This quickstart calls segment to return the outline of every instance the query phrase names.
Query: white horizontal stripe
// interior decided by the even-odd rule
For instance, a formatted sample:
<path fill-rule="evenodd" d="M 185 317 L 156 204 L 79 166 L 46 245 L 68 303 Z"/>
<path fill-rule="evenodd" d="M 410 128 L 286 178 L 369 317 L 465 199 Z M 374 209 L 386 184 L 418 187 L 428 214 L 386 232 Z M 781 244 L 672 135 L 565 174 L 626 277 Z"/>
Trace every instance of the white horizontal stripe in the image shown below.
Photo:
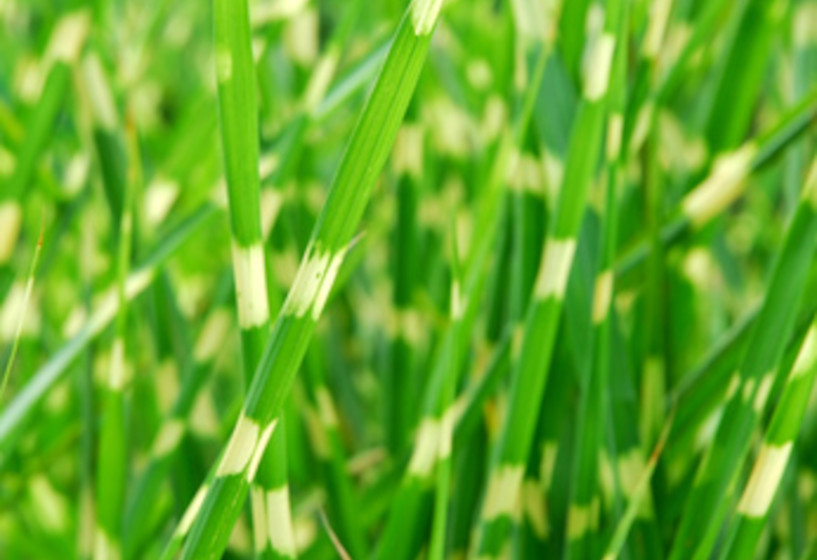
<path fill-rule="evenodd" d="M 816 212 L 817 210 L 817 158 L 815 158 L 812 163 L 808 173 L 803 195 L 809 202 Z"/>
<path fill-rule="evenodd" d="M 209 485 L 205 484 L 199 488 L 190 503 L 177 527 L 175 534 L 178 536 L 186 535 L 189 531 L 199 512 L 209 490 Z"/>
<path fill-rule="evenodd" d="M 90 20 L 88 12 L 83 10 L 64 17 L 57 23 L 52 33 L 46 53 L 46 59 L 71 63 L 76 62 L 83 45 L 90 27 Z"/>
<path fill-rule="evenodd" d="M 242 412 L 235 426 L 226 449 L 217 469 L 216 476 L 224 476 L 242 473 L 248 466 L 252 458 L 258 440 L 260 429 L 258 424 L 253 420 L 249 418 Z"/>
<path fill-rule="evenodd" d="M 735 371 L 732 376 L 729 383 L 726 394 L 726 401 L 730 400 L 735 394 L 740 387 L 741 381 L 741 377 L 738 371 Z"/>
<path fill-rule="evenodd" d="M 261 433 L 252 454 L 247 471 L 247 478 L 248 482 L 252 482 L 255 478 L 256 473 L 270 439 L 277 425 L 277 419 L 275 419 L 266 426 Z"/>
<path fill-rule="evenodd" d="M 548 537 L 550 530 L 547 514 L 545 499 L 545 491 L 541 484 L 534 480 L 527 479 L 524 483 L 522 493 L 523 509 L 531 527 L 534 533 L 540 540 L 544 540 Z"/>
<path fill-rule="evenodd" d="M 561 240 L 550 238 L 546 241 L 543 256 L 536 282 L 535 295 L 541 300 L 550 297 L 562 298 L 565 292 L 576 247 L 576 240 L 572 238 Z"/>
<path fill-rule="evenodd" d="M 593 313 L 592 317 L 595 324 L 599 324 L 607 318 L 612 298 L 614 277 L 611 270 L 606 270 L 597 277 L 595 285 L 593 305 Z"/>
<path fill-rule="evenodd" d="M 290 507 L 289 490 L 287 484 L 277 489 L 268 491 L 266 495 L 268 524 L 267 531 L 270 541 L 271 547 L 282 556 L 294 557 L 296 552 Z"/>
<path fill-rule="evenodd" d="M 454 281 L 451 286 L 451 319 L 455 321 L 461 320 L 464 316 L 467 305 L 467 299 L 463 293 L 460 283 L 458 281 Z"/>
<path fill-rule="evenodd" d="M 121 557 L 121 547 L 120 543 L 108 534 L 103 527 L 97 525 L 95 532 L 94 547 L 94 560 L 119 560 Z"/>
<path fill-rule="evenodd" d="M 328 390 L 325 386 L 320 386 L 316 392 L 316 400 L 320 417 L 324 426 L 333 428 L 338 426 L 338 419 L 332 398 Z"/>
<path fill-rule="evenodd" d="M 418 36 L 427 35 L 431 33 L 438 18 L 440 10 L 442 6 L 442 0 L 413 0 L 411 7 L 411 18 L 415 33 Z"/>
<path fill-rule="evenodd" d="M 305 112 L 309 113 L 313 113 L 317 108 L 326 95 L 339 62 L 339 57 L 337 49 L 332 48 L 323 56 L 319 60 L 317 65 L 311 74 L 304 97 L 303 107 Z"/>
<path fill-rule="evenodd" d="M 313 319 L 318 320 L 325 305 L 344 257 L 345 250 L 339 251 L 333 255 L 328 252 L 322 252 L 317 249 L 314 244 L 310 242 L 289 292 L 287 299 L 283 307 L 283 313 L 302 317 L 311 309 Z"/>
<path fill-rule="evenodd" d="M 263 188 L 260 197 L 262 237 L 267 240 L 276 222 L 284 203 L 284 197 L 281 192 L 273 188 Z"/>
<path fill-rule="evenodd" d="M 608 161 L 614 161 L 619 157 L 621 150 L 621 145 L 623 136 L 624 122 L 623 115 L 620 113 L 615 113 L 610 116 L 608 124 L 606 148 Z"/>
<path fill-rule="evenodd" d="M 251 509 L 253 530 L 253 545 L 255 553 L 262 553 L 265 549 L 269 540 L 267 532 L 268 521 L 267 516 L 265 498 L 265 493 L 262 487 L 253 485 L 250 490 Z"/>
<path fill-rule="evenodd" d="M 151 452 L 154 457 L 162 457 L 175 450 L 180 442 L 185 430 L 185 424 L 181 421 L 177 419 L 173 419 L 164 423 L 154 441 Z"/>
<path fill-rule="evenodd" d="M 445 459 L 451 456 L 452 449 L 452 445 L 454 429 L 457 422 L 463 409 L 464 401 L 458 400 L 449 406 L 448 410 L 442 415 L 440 422 L 439 449 L 439 459 Z"/>
<path fill-rule="evenodd" d="M 239 323 L 241 329 L 247 329 L 264 325 L 269 319 L 269 313 L 264 250 L 262 245 L 258 243 L 250 247 L 242 247 L 233 243 L 233 260 Z"/>
<path fill-rule="evenodd" d="M 392 166 L 396 175 L 406 174 L 416 179 L 422 176 L 424 152 L 424 132 L 422 127 L 418 125 L 404 125 L 399 131 L 395 141 L 392 159 Z"/>
<path fill-rule="evenodd" d="M 98 56 L 94 54 L 90 54 L 83 60 L 82 67 L 91 107 L 96 124 L 103 129 L 110 132 L 117 128 L 117 111 L 106 73 Z"/>
<path fill-rule="evenodd" d="M 145 193 L 145 216 L 148 222 L 152 226 L 158 226 L 167 216 L 178 197 L 179 193 L 179 185 L 173 180 L 159 176 L 154 179 L 149 185 Z"/>
<path fill-rule="evenodd" d="M 643 44 L 642 50 L 643 56 L 649 59 L 653 59 L 658 55 L 664 35 L 672 6 L 672 0 L 657 0 L 652 3 L 649 15 L 649 21 Z"/>
<path fill-rule="evenodd" d="M 621 484 L 623 494 L 629 500 L 634 499 L 639 484 L 646 470 L 646 466 L 643 453 L 641 449 L 637 447 L 633 447 L 629 452 L 622 453 L 618 461 L 618 472 Z M 646 495 L 641 501 L 638 511 L 639 518 L 647 518 L 651 517 L 652 511 L 652 501 L 649 495 L 649 488 Z"/>
<path fill-rule="evenodd" d="M 792 19 L 793 23 L 792 38 L 793 45 L 798 48 L 803 49 L 817 45 L 817 3 L 810 1 L 802 2 L 795 8 L 795 13 Z"/>
<path fill-rule="evenodd" d="M 493 470 L 489 479 L 483 511 L 483 519 L 489 521 L 505 515 L 517 520 L 519 516 L 520 494 L 524 471 L 523 465 L 501 465 Z"/>
<path fill-rule="evenodd" d="M 817 365 L 817 326 L 812 326 L 809 330 L 799 352 L 792 370 L 792 379 L 804 375 Z"/>
<path fill-rule="evenodd" d="M 584 78 L 584 97 L 589 101 L 595 101 L 603 97 L 606 93 L 608 88 L 610 77 L 610 73 L 616 41 L 615 37 L 609 33 L 603 33 L 595 42 L 590 53 Z"/>
<path fill-rule="evenodd" d="M 415 308 L 399 308 L 389 305 L 386 310 L 386 328 L 391 338 L 395 338 L 400 337 L 413 345 L 420 345 L 427 333 L 423 326 L 423 317 Z"/>
<path fill-rule="evenodd" d="M 571 504 L 568 511 L 567 530 L 567 536 L 569 540 L 575 540 L 583 537 L 586 533 L 594 531 L 598 528 L 599 508 L 599 501 L 595 496 L 590 503 L 585 505 Z"/>
<path fill-rule="evenodd" d="M 549 490 L 553 477 L 558 451 L 558 444 L 552 441 L 547 441 L 543 444 L 542 449 L 539 470 L 539 476 L 543 486 L 546 491 Z"/>
<path fill-rule="evenodd" d="M 290 19 L 301 13 L 308 4 L 310 0 L 272 0 L 265 2 L 257 2 L 253 3 L 250 15 L 253 28 L 256 28 L 272 22 Z"/>
<path fill-rule="evenodd" d="M 744 401 L 749 401 L 753 394 L 755 386 L 755 381 L 753 378 L 745 379 L 742 390 L 742 397 Z"/>
<path fill-rule="evenodd" d="M 313 320 L 317 321 L 322 313 L 335 282 L 338 273 L 345 256 L 345 249 L 335 254 L 329 261 L 329 266 L 317 292 L 314 304 L 312 307 L 312 316 Z"/>
<path fill-rule="evenodd" d="M 648 100 L 641 107 L 638 111 L 628 147 L 631 153 L 635 153 L 640 150 L 651 129 L 651 125 L 655 108 L 653 102 Z"/>
<path fill-rule="evenodd" d="M 113 344 L 111 351 L 109 382 L 109 388 L 114 391 L 121 391 L 125 384 L 126 373 L 125 366 L 124 342 L 121 338 L 117 336 Z"/>
<path fill-rule="evenodd" d="M 682 205 L 685 214 L 695 226 L 699 226 L 709 221 L 712 217 L 721 212 L 733 202 L 742 191 L 742 183 L 746 176 L 757 150 L 754 144 L 750 143 L 733 152 L 719 156 L 714 162 L 709 176 L 684 198 Z"/>
<path fill-rule="evenodd" d="M 230 328 L 232 324 L 232 316 L 230 312 L 225 309 L 218 309 L 209 314 L 195 344 L 193 355 L 196 362 L 200 364 L 205 364 L 211 361 L 216 355 L 218 351 L 226 342 L 230 332 Z"/>
<path fill-rule="evenodd" d="M 760 451 L 745 490 L 738 505 L 738 512 L 748 517 L 758 518 L 766 515 L 772 502 L 783 475 L 794 443 L 789 442 L 779 446 L 764 444 Z"/>
<path fill-rule="evenodd" d="M 765 405 L 773 385 L 775 375 L 773 372 L 764 376 L 759 383 L 755 398 L 753 405 L 756 412 L 761 413 Z"/>
<path fill-rule="evenodd" d="M 435 463 L 439 446 L 440 428 L 439 422 L 435 419 L 426 418 L 421 421 L 415 440 L 415 447 L 408 468 L 408 472 L 417 477 L 424 478 L 430 475 Z"/>

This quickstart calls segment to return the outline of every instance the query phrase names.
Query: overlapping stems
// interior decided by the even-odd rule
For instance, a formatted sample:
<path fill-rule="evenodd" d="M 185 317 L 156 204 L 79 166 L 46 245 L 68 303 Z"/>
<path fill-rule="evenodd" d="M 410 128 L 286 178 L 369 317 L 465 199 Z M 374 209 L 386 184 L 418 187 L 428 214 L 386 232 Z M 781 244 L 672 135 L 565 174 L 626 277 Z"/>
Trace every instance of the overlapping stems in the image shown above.
<path fill-rule="evenodd" d="M 181 554 L 183 558 L 214 557 L 219 555 L 226 545 L 232 526 L 239 514 L 250 483 L 254 480 L 260 459 L 272 435 L 285 398 L 321 313 L 378 175 L 383 166 L 418 79 L 442 3 L 422 0 L 412 3 L 401 21 L 386 60 L 347 147 L 291 289 L 275 324 L 271 337 L 250 387 L 246 401 L 229 441 L 221 456 L 209 482 L 196 497 L 200 507 L 191 508 L 179 528 L 180 534 L 190 530 Z M 222 81 L 232 76 L 224 70 L 233 63 L 221 61 Z"/>
<path fill-rule="evenodd" d="M 545 387 L 569 275 L 572 264 L 589 188 L 595 174 L 596 162 L 600 149 L 612 63 L 620 29 L 622 5 L 614 0 L 605 6 L 603 30 L 589 46 L 590 52 L 583 87 L 583 95 L 573 126 L 558 204 L 547 234 L 531 303 L 528 308 L 520 350 L 514 368 L 506 414 L 503 422 L 483 500 L 478 548 L 478 555 L 498 558 L 509 545 L 510 531 L 517 513 L 522 481 L 535 427 L 538 409 Z M 592 529 L 589 508 L 575 529 L 576 533 Z M 593 504 L 582 504 L 591 509 Z M 579 519 L 574 515 L 574 525 Z"/>

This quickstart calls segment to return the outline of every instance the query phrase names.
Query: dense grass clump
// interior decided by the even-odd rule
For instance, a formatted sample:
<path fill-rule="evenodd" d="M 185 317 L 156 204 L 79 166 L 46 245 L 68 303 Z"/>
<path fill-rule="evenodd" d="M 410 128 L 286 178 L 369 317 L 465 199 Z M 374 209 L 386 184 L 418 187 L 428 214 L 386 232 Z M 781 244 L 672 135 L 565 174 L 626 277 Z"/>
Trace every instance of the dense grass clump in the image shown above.
<path fill-rule="evenodd" d="M 0 559 L 160 559 L 265 558 L 413 560 L 539 558 L 602 559 L 817 558 L 817 46 L 817 0 L 509 0 L 346 0 L 79 1 L 0 0 L 0 524 Z"/>

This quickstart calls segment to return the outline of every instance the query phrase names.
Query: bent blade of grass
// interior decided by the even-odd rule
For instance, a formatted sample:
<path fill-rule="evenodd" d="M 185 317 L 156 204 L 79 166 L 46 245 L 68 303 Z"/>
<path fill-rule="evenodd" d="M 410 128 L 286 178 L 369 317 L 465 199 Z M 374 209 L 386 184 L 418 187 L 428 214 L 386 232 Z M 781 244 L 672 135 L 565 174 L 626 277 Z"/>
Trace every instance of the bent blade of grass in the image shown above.
<path fill-rule="evenodd" d="M 79 355 L 113 320 L 118 310 L 119 303 L 114 290 L 106 293 L 95 307 L 79 332 L 58 351 L 40 368 L 35 372 L 31 379 L 9 404 L 0 415 L 0 465 L 5 461 L 8 453 L 25 421 L 33 414 L 37 406 L 47 394 L 67 372 L 68 368 Z M 195 211 L 164 237 L 162 241 L 145 260 L 142 264 L 129 274 L 125 286 L 126 298 L 131 301 L 145 290 L 152 282 L 159 267 L 171 255 L 200 227 L 215 214 L 215 207 L 208 204 Z"/>
<path fill-rule="evenodd" d="M 166 420 L 156 437 L 151 454 L 151 461 L 137 483 L 137 490 L 126 514 L 126 522 L 130 529 L 126 535 L 126 557 L 131 558 L 146 536 L 149 529 L 150 514 L 149 504 L 153 503 L 161 489 L 161 484 L 170 466 L 173 451 L 181 440 L 181 436 L 189 430 L 189 415 L 198 392 L 212 367 L 217 341 L 224 338 L 229 320 L 229 312 L 217 305 L 205 321 L 202 331 L 193 351 L 194 362 L 193 371 L 185 377 L 185 382 L 173 407 L 172 417 Z M 368 74 L 364 72 L 355 76 L 354 83 L 343 80 L 324 93 L 316 86 L 307 86 L 312 96 L 327 95 L 332 97 L 334 107 L 346 102 L 351 94 L 361 87 L 361 82 Z M 297 134 L 291 144 L 301 143 L 307 124 L 303 114 L 299 114 L 288 125 L 296 128 Z M 275 171 L 274 178 L 279 184 L 287 181 L 287 165 Z M 349 31 L 344 24 L 332 40 L 333 44 L 340 42 L 340 38 L 345 37 L 342 30 Z M 289 147 L 281 152 L 280 157 L 288 161 L 294 148 Z M 313 116 L 313 120 L 319 122 L 331 110 L 325 108 L 324 112 Z M 338 284 L 345 284 L 348 276 L 340 270 Z M 167 167 L 183 167 L 175 162 Z M 304 102 L 302 109 L 306 110 L 310 107 Z M 211 126 L 210 121 L 203 121 L 207 127 Z M 261 181 L 265 181 L 265 174 L 261 173 Z M 329 57 L 333 55 L 330 50 L 325 56 Z M 327 79 L 331 76 L 324 75 L 321 79 Z M 380 60 L 376 52 L 375 60 Z M 343 268 L 350 262 L 348 258 Z M 166 445 L 174 441 L 176 445 Z"/>
<path fill-rule="evenodd" d="M 295 557 L 295 543 L 289 511 L 277 511 L 289 508 L 289 493 L 287 487 L 287 474 L 283 458 L 286 453 L 284 430 L 279 426 L 273 433 L 256 482 L 251 489 L 253 518 L 256 530 L 255 546 L 257 555 L 260 547 L 261 557 Z M 342 50 L 351 32 L 363 2 L 355 0 L 346 10 L 342 20 L 331 37 L 326 48 L 314 67 L 301 97 L 298 112 L 288 126 L 290 138 L 282 154 L 284 163 L 275 175 L 276 186 L 286 183 L 296 168 L 299 154 L 303 147 L 305 134 L 309 126 L 317 120 L 319 104 L 325 99 L 341 59 Z M 328 440 L 328 449 L 322 449 L 319 459 L 330 481 L 329 488 L 331 495 L 338 502 L 332 504 L 332 509 L 339 512 L 335 520 L 339 530 L 347 540 L 346 544 L 357 556 L 364 555 L 364 540 L 360 530 L 349 518 L 352 510 L 352 488 L 343 467 L 343 450 L 339 438 L 337 422 L 330 421 L 337 416 L 326 411 L 334 409 L 329 392 L 319 379 L 313 395 L 319 395 L 317 408 L 325 413 L 316 415 L 322 425 L 313 428 L 325 432 L 318 436 L 322 442 Z M 266 474 L 267 462 L 274 463 Z M 261 517 L 260 523 L 255 521 L 255 517 Z"/>
<path fill-rule="evenodd" d="M 675 419 L 674 410 L 669 413 L 664 427 L 647 462 L 639 476 L 638 481 L 629 498 L 627 509 L 617 525 L 603 556 L 603 560 L 615 560 L 621 552 L 633 523 L 642 509 L 643 503 L 650 496 L 650 483 L 657 464 L 665 445 Z"/>
<path fill-rule="evenodd" d="M 770 511 L 781 482 L 803 420 L 817 373 L 817 320 L 815 320 L 804 340 L 777 405 L 753 469 L 737 506 L 737 514 L 720 557 L 724 559 L 753 557 L 762 532 L 768 523 Z"/>
<path fill-rule="evenodd" d="M 3 396 L 11 374 L 14 364 L 29 302 L 33 289 L 37 267 L 42 249 L 45 232 L 45 214 L 43 214 L 39 236 L 34 251 L 29 269 L 23 300 L 20 310 L 20 314 L 15 331 L 11 349 L 0 385 L 0 403 L 2 403 Z"/>
<path fill-rule="evenodd" d="M 348 246 L 359 223 L 375 182 L 384 164 L 422 69 L 442 2 L 438 0 L 414 0 L 400 23 L 388 56 L 350 140 L 314 229 L 294 282 L 276 322 L 270 339 L 229 442 L 211 474 L 211 483 L 197 495 L 200 507 L 190 510 L 188 520 L 192 525 L 182 553 L 183 558 L 218 557 L 225 548 L 233 525 L 239 514 L 250 483 L 255 477 L 258 459 L 266 447 L 287 394 L 332 287 Z M 166 552 L 170 554 L 179 541 L 175 538 Z"/>
<path fill-rule="evenodd" d="M 817 160 L 814 160 L 795 215 L 789 226 L 784 243 L 776 259 L 761 308 L 739 367 L 739 386 L 730 399 L 720 420 L 712 446 L 708 449 L 697 473 L 672 550 L 672 559 L 689 558 L 694 551 L 697 558 L 706 558 L 710 553 L 725 513 L 732 484 L 739 471 L 748 448 L 751 435 L 764 408 L 786 343 L 792 331 L 817 243 Z"/>
<path fill-rule="evenodd" d="M 182 436 L 190 431 L 190 415 L 197 397 L 215 363 L 216 358 L 219 353 L 218 345 L 227 335 L 233 320 L 230 311 L 222 306 L 225 302 L 219 301 L 206 319 L 193 349 L 193 365 L 173 406 L 170 418 L 165 420 L 154 440 L 151 450 L 151 460 L 137 483 L 134 499 L 129 505 L 126 520 L 129 530 L 125 543 L 128 558 L 137 554 L 138 548 L 153 528 L 150 505 L 157 499 L 163 482 L 172 462 L 172 455 L 182 441 Z M 352 511 L 351 490 L 345 466 L 337 423 L 330 425 L 324 420 L 330 415 L 320 414 L 320 420 L 325 426 L 333 460 L 329 466 L 330 492 L 337 492 L 338 504 L 332 503 L 343 511 Z M 351 517 L 345 516 L 337 520 L 340 529 L 347 538 L 344 542 L 354 550 L 362 549 L 362 538 L 356 532 L 359 527 L 348 522 Z M 331 398 L 323 382 L 319 380 L 315 382 L 314 394 L 322 393 L 323 411 L 327 409 L 326 403 L 331 404 Z M 342 267 L 353 271 L 356 265 L 359 244 L 355 246 Z M 332 293 L 342 288 L 349 279 L 349 271 L 345 274 L 341 271 Z M 166 550 L 171 551 L 182 543 L 185 530 L 174 535 L 174 543 Z M 323 376 L 323 370 L 313 372 L 314 368 L 306 368 L 311 374 Z M 263 536 L 266 544 L 272 532 L 267 530 Z M 264 508 L 268 498 L 264 495 Z M 211 476 L 205 484 L 210 484 Z"/>

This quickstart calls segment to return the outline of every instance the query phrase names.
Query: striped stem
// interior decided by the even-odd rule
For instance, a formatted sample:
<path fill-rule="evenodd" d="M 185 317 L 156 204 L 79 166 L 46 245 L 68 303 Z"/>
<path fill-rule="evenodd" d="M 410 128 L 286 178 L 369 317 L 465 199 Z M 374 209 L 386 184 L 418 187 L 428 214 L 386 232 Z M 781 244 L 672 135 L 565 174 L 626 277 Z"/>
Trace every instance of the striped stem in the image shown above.
<path fill-rule="evenodd" d="M 771 128 L 743 144 L 739 149 L 716 156 L 706 178 L 695 186 L 684 198 L 681 203 L 680 215 L 662 228 L 661 235 L 662 243 L 673 244 L 685 234 L 700 230 L 721 214 L 744 193 L 747 178 L 761 169 L 809 128 L 817 117 L 817 89 L 812 89 Z M 638 265 L 646 260 L 649 254 L 648 242 L 645 240 L 628 251 L 618 259 L 616 266 L 617 279 L 624 280 Z"/>
<path fill-rule="evenodd" d="M 528 309 L 520 354 L 515 366 L 508 405 L 483 502 L 478 554 L 490 558 L 499 556 L 506 547 L 512 522 L 518 517 L 518 503 L 524 471 L 532 440 L 538 409 L 544 390 L 567 283 L 590 184 L 593 178 L 600 146 L 605 111 L 604 104 L 607 93 L 621 11 L 621 4 L 615 0 L 607 6 L 603 32 L 593 43 L 584 83 L 583 97 L 575 122 L 557 210 L 550 225 L 536 282 L 534 296 Z"/>
<path fill-rule="evenodd" d="M 441 6 L 441 1 L 415 0 L 400 23 L 388 56 L 349 143 L 312 235 L 295 280 L 273 330 L 271 338 L 255 375 L 244 406 L 229 442 L 211 475 L 212 483 L 198 494 L 201 507 L 192 510 L 190 533 L 182 553 L 182 558 L 217 557 L 226 546 L 230 531 L 239 514 L 250 483 L 254 479 L 260 458 L 272 435 L 285 398 L 332 287 L 339 269 L 377 178 L 383 166 L 418 79 Z"/>
<path fill-rule="evenodd" d="M 537 68 L 527 89 L 525 100 L 513 123 L 513 131 L 506 131 L 500 138 L 483 192 L 478 223 L 484 224 L 471 244 L 471 250 L 463 265 L 462 297 L 465 303 L 465 310 L 457 329 L 446 329 L 428 379 L 424 397 L 422 414 L 415 436 L 411 459 L 396 498 L 397 506 L 389 517 L 378 547 L 378 558 L 413 558 L 419 549 L 422 521 L 431 507 L 429 491 L 435 467 L 439 458 L 439 428 L 445 418 L 452 417 L 455 423 L 461 412 L 459 403 L 455 402 L 445 409 L 440 408 L 442 388 L 452 363 L 463 363 L 464 343 L 469 340 L 485 281 L 484 271 L 502 216 L 501 196 L 505 193 L 501 186 L 515 163 L 512 155 L 519 145 L 532 117 L 533 107 L 544 72 L 548 51 L 541 50 L 537 62 Z"/>
<path fill-rule="evenodd" d="M 712 446 L 708 450 L 698 471 L 672 551 L 672 559 L 688 557 L 694 552 L 697 557 L 706 557 L 710 552 L 724 515 L 728 497 L 749 445 L 751 434 L 765 406 L 767 398 L 777 376 L 776 371 L 787 340 L 791 334 L 817 240 L 817 161 L 809 173 L 800 202 L 774 266 L 764 300 L 739 367 L 739 385 L 729 401 L 720 420 Z"/>
<path fill-rule="evenodd" d="M 222 144 L 228 194 L 238 321 L 241 334 L 245 380 L 250 385 L 269 337 L 270 321 L 265 254 L 261 224 L 258 131 L 255 68 L 252 56 L 250 26 L 247 0 L 215 0 L 213 17 L 215 32 L 215 60 L 218 88 Z M 281 428 L 271 435 L 268 452 L 261 451 L 259 476 L 252 489 L 252 516 L 256 557 L 265 559 L 292 558 L 296 556 L 293 537 L 286 463 L 286 447 L 285 430 Z"/>
<path fill-rule="evenodd" d="M 600 552 L 601 492 L 599 477 L 602 453 L 605 447 L 605 429 L 607 414 L 607 394 L 611 346 L 611 307 L 615 290 L 615 281 L 612 267 L 616 252 L 618 219 L 617 192 L 622 175 L 623 160 L 622 145 L 627 49 L 625 44 L 620 44 L 613 61 L 608 123 L 605 156 L 608 177 L 603 214 L 604 223 L 601 238 L 601 254 L 598 265 L 591 270 L 596 273 L 591 308 L 591 332 L 585 348 L 593 357 L 588 379 L 583 379 L 580 388 L 581 393 L 576 420 L 577 428 L 574 461 L 575 468 L 567 517 L 565 555 L 569 558 L 585 558 L 598 556 Z M 625 37 L 628 10 L 625 5 L 621 31 L 617 30 L 619 37 Z"/>
<path fill-rule="evenodd" d="M 127 558 L 132 557 L 144 541 L 152 527 L 149 504 L 154 503 L 172 461 L 173 453 L 190 429 L 189 416 L 196 398 L 205 381 L 217 354 L 217 345 L 227 334 L 231 324 L 228 310 L 216 306 L 205 320 L 197 341 L 193 349 L 193 369 L 183 376 L 185 380 L 178 397 L 172 408 L 171 417 L 164 422 L 153 442 L 150 461 L 139 480 L 126 514 L 126 524 L 129 528 L 125 542 Z M 167 167 L 170 171 L 186 167 L 182 164 L 197 154 L 194 150 L 185 149 L 168 158 Z M 279 158 L 289 162 L 292 158 L 292 144 L 299 144 L 303 139 L 302 133 L 306 128 L 304 119 L 297 117 L 291 123 L 298 126 L 299 134 L 289 147 L 277 154 Z M 317 80 L 330 80 L 334 72 L 324 64 L 319 63 L 309 84 Z M 321 86 L 307 86 L 313 97 L 319 101 L 318 97 L 325 96 L 328 83 L 321 82 Z M 279 167 L 274 172 L 276 184 L 285 183 L 288 179 L 286 170 Z M 259 175 L 262 182 L 268 178 L 271 172 L 259 163 Z M 336 53 L 327 50 L 326 56 L 333 64 L 337 64 Z M 331 44 L 339 43 L 339 38 L 345 36 L 340 29 Z M 183 143 L 180 148 L 189 147 L 191 143 Z M 274 225 L 272 221 L 267 227 L 271 231 Z M 342 27 L 348 34 L 348 24 Z M 304 109 L 312 109 L 305 102 Z M 193 134 L 194 138 L 205 135 Z"/>
<path fill-rule="evenodd" d="M 708 416 L 724 401 L 725 395 L 736 389 L 739 379 L 735 372 L 758 314 L 758 307 L 750 311 L 725 334 L 693 370 L 684 375 L 682 383 L 675 387 L 669 399 L 669 404 L 677 407 L 676 420 L 670 438 L 670 448 L 691 435 L 703 424 Z M 803 332 L 810 318 L 817 310 L 817 302 L 804 301 L 801 311 L 798 315 L 796 332 Z M 794 339 L 786 348 L 783 362 L 788 363 L 798 349 Z M 817 278 L 814 274 L 814 264 L 805 293 L 810 293 L 817 288 Z"/>
<path fill-rule="evenodd" d="M 753 556 L 762 532 L 767 525 L 772 504 L 780 486 L 805 414 L 817 371 L 817 321 L 811 327 L 805 338 L 776 407 L 775 411 L 745 488 L 737 505 L 737 514 L 733 522 L 725 545 L 721 552 L 721 558 L 747 557 Z"/>

